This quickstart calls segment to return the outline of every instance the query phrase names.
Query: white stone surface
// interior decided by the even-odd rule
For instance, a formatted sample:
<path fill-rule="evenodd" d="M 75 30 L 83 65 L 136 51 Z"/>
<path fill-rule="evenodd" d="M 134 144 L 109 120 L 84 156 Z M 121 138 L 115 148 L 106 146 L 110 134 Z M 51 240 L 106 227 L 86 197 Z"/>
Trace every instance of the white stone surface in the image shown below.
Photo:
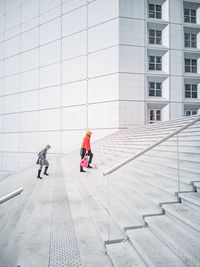
<path fill-rule="evenodd" d="M 197 25 L 183 25 L 182 9 L 185 5 L 190 7 L 192 3 L 183 4 L 183 0 L 171 1 L 159 1 L 151 0 L 156 4 L 162 3 L 163 18 L 159 20 L 148 18 L 148 3 L 143 0 L 95 0 L 69 0 L 49 0 L 45 1 L 33 0 L 0 0 L 0 114 L 8 117 L 8 122 L 3 129 L 5 136 L 10 130 L 20 134 L 26 132 L 40 131 L 40 125 L 46 132 L 36 135 L 37 143 L 44 142 L 46 145 L 45 136 L 55 144 L 55 151 L 63 151 L 68 152 L 80 146 L 78 131 L 82 132 L 88 128 L 95 131 L 95 140 L 115 130 L 119 127 L 141 124 L 149 122 L 149 108 L 161 109 L 162 120 L 183 116 L 185 109 L 200 109 L 200 98 L 185 98 L 184 89 L 184 83 L 195 83 L 200 89 L 200 80 L 198 74 L 184 73 L 184 56 L 195 57 L 198 61 L 198 72 L 200 65 L 200 60 L 198 55 L 200 44 L 200 35 Z M 193 33 L 197 33 L 197 49 L 187 49 L 187 53 L 183 52 L 184 46 L 184 29 Z M 148 71 L 148 55 L 161 55 L 163 64 L 162 71 Z M 149 44 L 149 36 L 148 29 L 162 29 L 162 45 Z M 149 82 L 162 82 L 162 97 L 148 96 Z M 66 144 L 67 137 L 62 139 L 62 130 L 71 132 L 72 143 Z M 19 125 L 9 125 L 15 116 L 19 119 Z M 39 115 L 41 111 L 54 117 L 44 116 L 41 124 Z M 28 142 L 19 146 L 28 152 Z M 51 113 L 49 109 L 60 109 L 60 116 L 56 112 Z M 197 18 L 200 11 L 198 7 Z M 2 122 L 4 116 L 0 116 Z M 196 8 L 196 4 L 191 6 Z M 25 162 L 30 162 L 31 158 Z M 73 134 L 77 137 L 72 138 Z"/>

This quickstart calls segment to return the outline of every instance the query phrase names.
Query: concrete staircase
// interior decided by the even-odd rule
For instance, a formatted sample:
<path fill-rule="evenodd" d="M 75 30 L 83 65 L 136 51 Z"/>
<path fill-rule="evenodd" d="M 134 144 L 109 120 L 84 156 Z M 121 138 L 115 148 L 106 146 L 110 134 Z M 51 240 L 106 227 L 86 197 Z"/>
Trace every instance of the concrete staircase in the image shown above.
<path fill-rule="evenodd" d="M 55 220 L 56 212 L 55 204 L 60 207 L 62 198 L 57 200 L 55 197 L 61 193 L 67 196 L 70 209 L 70 221 L 73 225 L 75 235 L 82 266 L 91 267 L 97 266 L 101 267 L 114 266 L 118 267 L 147 266 L 165 267 L 200 266 L 200 133 L 200 123 L 197 123 L 179 134 L 179 173 L 177 159 L 177 139 L 174 137 L 157 146 L 137 159 L 122 167 L 108 177 L 102 175 L 104 171 L 115 165 L 128 157 L 141 151 L 145 148 L 192 121 L 196 117 L 190 117 L 149 125 L 121 130 L 91 145 L 94 155 L 93 169 L 87 169 L 86 173 L 79 173 L 79 151 L 50 160 L 50 176 L 40 181 L 35 179 L 36 168 L 32 167 L 0 181 L 0 196 L 10 192 L 20 186 L 24 186 L 24 193 L 9 203 L 0 206 L 0 229 L 1 233 L 0 248 L 0 259 L 4 267 L 28 267 L 51 267 L 60 259 L 60 266 L 81 266 L 76 262 L 77 252 L 71 256 L 74 265 L 66 264 L 66 259 L 63 255 L 63 247 L 70 252 L 73 246 L 69 240 L 65 240 L 65 230 L 60 225 L 60 220 Z M 66 230 L 70 227 L 66 218 L 61 220 L 66 222 Z M 9 253 L 13 255 L 7 260 Z M 44 224 L 46 227 L 37 227 Z M 12 242 L 7 240 L 7 235 Z M 178 173 L 180 180 L 178 185 Z M 13 225 L 17 226 L 14 231 Z"/>
<path fill-rule="evenodd" d="M 180 183 L 178 188 L 177 139 L 178 138 L 174 137 L 151 150 L 139 158 L 123 167 L 110 175 L 109 181 L 110 187 L 110 216 L 113 216 L 112 204 L 115 200 L 115 194 L 119 198 L 123 195 L 122 202 L 125 207 L 128 207 L 135 217 L 139 214 L 143 217 L 144 225 L 128 225 L 128 220 L 123 229 L 126 235 L 125 242 L 115 242 L 113 235 L 111 242 L 106 245 L 107 251 L 112 261 L 115 266 L 200 266 L 200 196 L 199 192 L 200 168 L 200 125 L 197 123 L 179 134 L 179 171 Z M 131 130 L 120 131 L 117 135 L 106 138 L 95 145 L 96 153 L 102 159 L 105 169 L 110 167 L 110 161 L 114 165 L 124 158 L 129 157 L 131 153 L 136 153 L 161 138 L 188 122 L 187 119 L 183 120 L 178 120 Z M 142 204 L 146 203 L 146 210 L 141 207 L 138 203 L 139 198 Z M 152 205 L 161 210 L 153 211 L 149 209 Z M 137 252 L 140 257 L 137 261 L 133 255 Z"/>

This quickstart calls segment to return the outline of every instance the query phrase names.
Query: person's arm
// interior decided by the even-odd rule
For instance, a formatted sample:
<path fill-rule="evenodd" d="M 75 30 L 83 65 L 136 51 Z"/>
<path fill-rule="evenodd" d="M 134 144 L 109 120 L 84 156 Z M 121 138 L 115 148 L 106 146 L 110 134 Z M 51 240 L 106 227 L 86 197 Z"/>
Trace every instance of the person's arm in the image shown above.
<path fill-rule="evenodd" d="M 42 159 L 44 159 L 46 155 L 45 154 L 45 149 L 44 149 L 40 152 L 39 152 L 38 156 Z"/>

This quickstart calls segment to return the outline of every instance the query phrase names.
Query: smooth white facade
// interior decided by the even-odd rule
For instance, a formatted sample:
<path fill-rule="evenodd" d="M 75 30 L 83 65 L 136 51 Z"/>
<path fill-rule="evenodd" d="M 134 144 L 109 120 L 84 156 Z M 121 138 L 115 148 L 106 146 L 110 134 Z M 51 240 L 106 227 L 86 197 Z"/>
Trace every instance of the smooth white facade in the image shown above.
<path fill-rule="evenodd" d="M 184 82 L 196 83 L 199 91 L 200 55 L 200 36 L 199 7 L 200 1 L 166 0 L 46 0 L 0 0 L 0 140 L 0 150 L 1 155 L 0 168 L 3 172 L 18 170 L 36 162 L 36 152 L 48 143 L 52 145 L 51 153 L 67 153 L 80 146 L 81 139 L 88 127 L 94 132 L 93 141 L 120 128 L 140 124 L 149 123 L 149 109 L 161 109 L 161 119 L 166 120 L 184 115 L 186 109 L 200 110 L 200 99 L 184 99 Z M 184 6 L 194 6 L 197 11 L 197 24 L 184 23 L 183 12 Z M 184 29 L 197 33 L 197 48 L 184 48 Z M 190 74 L 184 72 L 184 57 L 195 58 L 198 62 L 198 73 Z M 148 29 L 155 29 L 162 30 L 162 45 L 149 45 Z M 162 56 L 162 71 L 148 71 L 148 65 L 149 56 Z M 162 83 L 162 97 L 148 97 L 148 89 L 150 81 Z M 148 16 L 149 3 L 162 5 L 162 19 L 153 19 Z"/>

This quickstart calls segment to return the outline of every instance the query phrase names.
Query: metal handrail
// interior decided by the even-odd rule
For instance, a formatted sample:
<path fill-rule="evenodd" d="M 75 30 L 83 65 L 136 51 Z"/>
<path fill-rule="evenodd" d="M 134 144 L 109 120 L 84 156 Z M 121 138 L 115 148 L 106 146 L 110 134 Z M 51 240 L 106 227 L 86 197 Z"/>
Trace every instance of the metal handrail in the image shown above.
<path fill-rule="evenodd" d="M 193 120 L 182 127 L 176 130 L 160 140 L 149 146 L 140 152 L 133 155 L 127 158 L 127 159 L 116 165 L 104 172 L 103 173 L 104 176 L 108 175 L 112 173 L 128 163 L 137 158 L 141 156 L 147 152 L 165 141 L 179 133 L 188 128 L 197 122 L 200 121 L 200 116 L 199 116 Z"/>
<path fill-rule="evenodd" d="M 20 188 L 13 192 L 1 198 L 0 199 L 0 204 L 4 203 L 5 202 L 18 195 L 22 193 L 23 191 L 23 187 Z"/>

